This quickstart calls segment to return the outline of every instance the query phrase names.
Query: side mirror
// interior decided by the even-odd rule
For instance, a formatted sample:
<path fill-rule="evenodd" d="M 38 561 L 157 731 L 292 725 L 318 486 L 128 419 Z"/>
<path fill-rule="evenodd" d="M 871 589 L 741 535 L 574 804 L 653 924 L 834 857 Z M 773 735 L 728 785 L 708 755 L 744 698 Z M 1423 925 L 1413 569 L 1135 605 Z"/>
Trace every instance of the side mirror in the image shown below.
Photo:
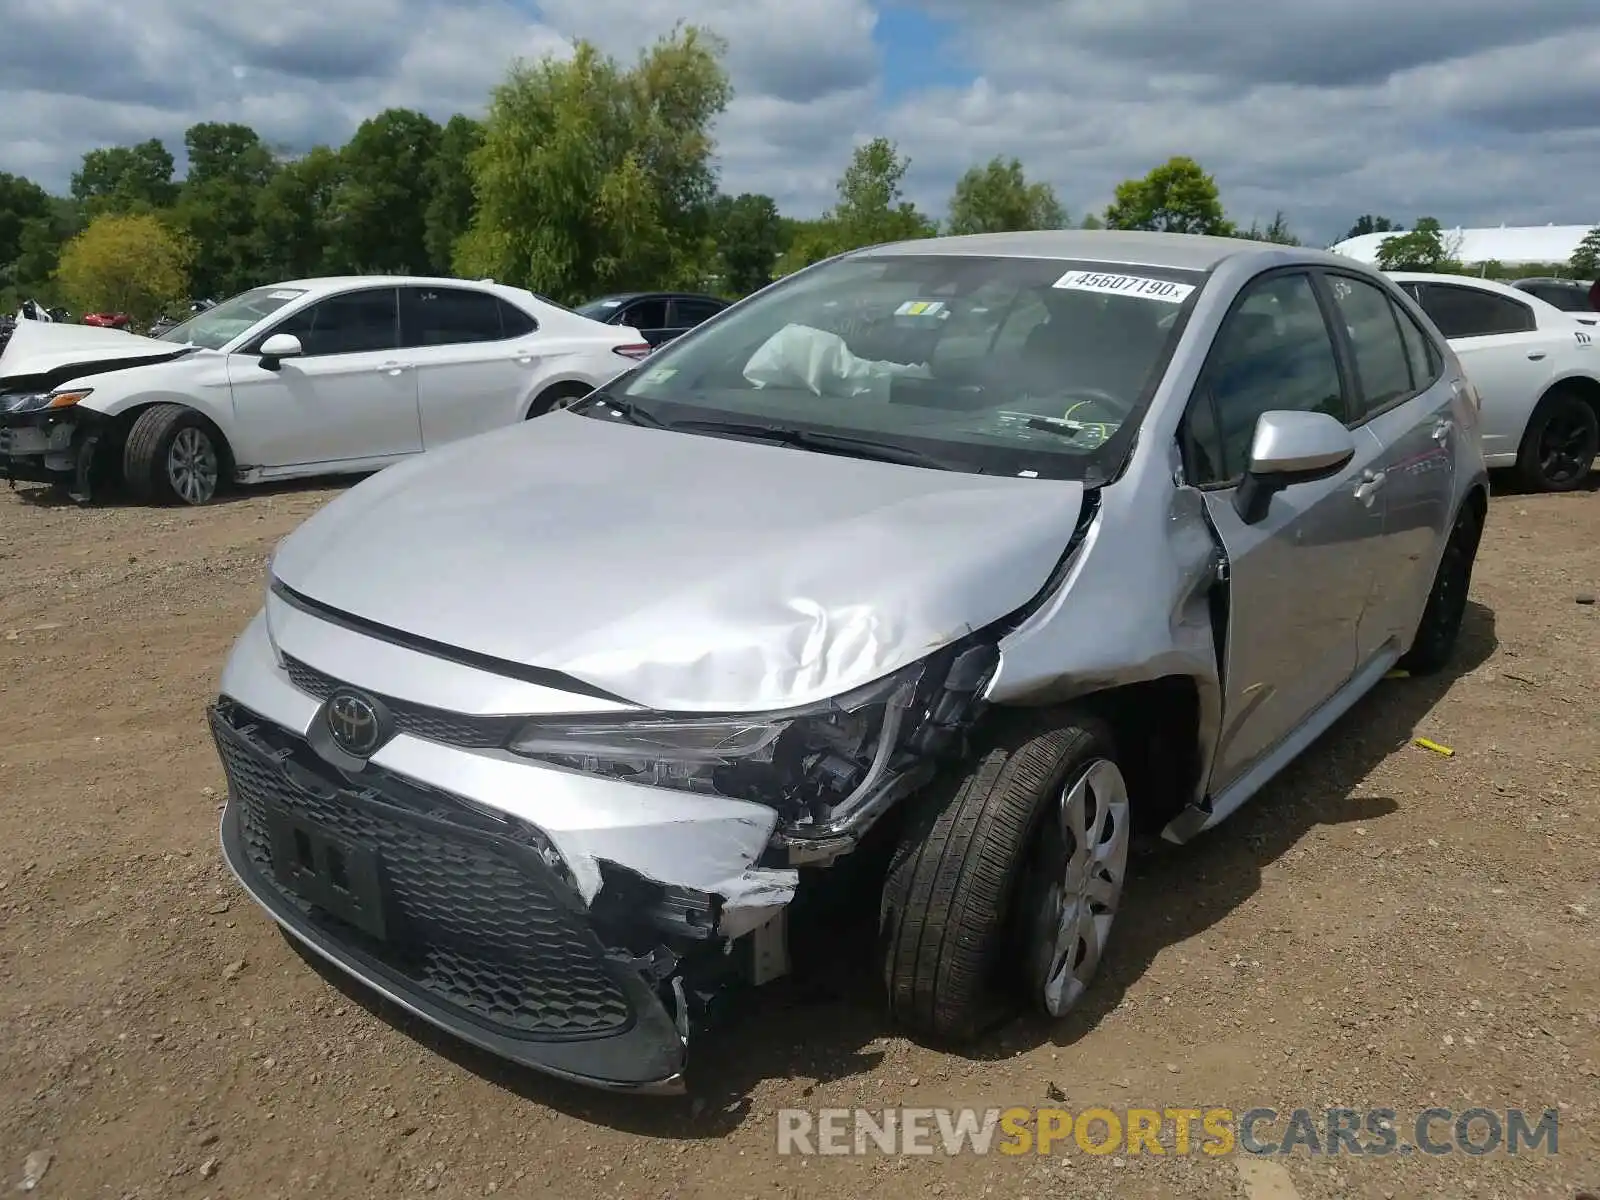
<path fill-rule="evenodd" d="M 1355 439 L 1343 423 L 1326 413 L 1282 410 L 1265 412 L 1258 417 L 1252 440 L 1249 466 L 1235 494 L 1235 507 L 1244 523 L 1255 524 L 1264 518 L 1273 495 L 1293 485 L 1326 478 L 1342 470 L 1355 456 Z"/>
<path fill-rule="evenodd" d="M 267 338 L 262 344 L 259 351 L 259 365 L 265 369 L 272 370 L 278 369 L 281 359 L 303 355 L 303 347 L 298 337 L 290 334 L 277 333 Z"/>

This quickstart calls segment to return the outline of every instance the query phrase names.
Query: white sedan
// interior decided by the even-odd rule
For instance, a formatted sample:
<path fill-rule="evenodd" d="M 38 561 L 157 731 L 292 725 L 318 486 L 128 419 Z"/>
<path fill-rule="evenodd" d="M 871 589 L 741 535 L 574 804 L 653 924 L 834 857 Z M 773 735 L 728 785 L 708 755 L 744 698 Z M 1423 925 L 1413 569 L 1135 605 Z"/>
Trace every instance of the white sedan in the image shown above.
<path fill-rule="evenodd" d="M 85 500 L 93 481 L 122 479 L 137 498 L 204 505 L 225 479 L 248 483 L 313 475 L 370 472 L 431 448 L 564 407 L 628 369 L 651 350 L 636 330 L 594 322 L 521 289 L 488 282 L 416 277 L 368 276 L 301 280 L 253 289 L 191 318 L 155 339 L 75 325 L 21 322 L 0 359 L 0 479 L 48 481 Z"/>
<path fill-rule="evenodd" d="M 1412 296 L 1449 341 L 1481 399 L 1485 457 L 1490 467 L 1514 467 L 1526 487 L 1542 491 L 1569 491 L 1583 485 L 1600 447 L 1600 331 L 1533 295 L 1501 283 L 1469 276 L 1391 271 L 1391 278 Z"/>

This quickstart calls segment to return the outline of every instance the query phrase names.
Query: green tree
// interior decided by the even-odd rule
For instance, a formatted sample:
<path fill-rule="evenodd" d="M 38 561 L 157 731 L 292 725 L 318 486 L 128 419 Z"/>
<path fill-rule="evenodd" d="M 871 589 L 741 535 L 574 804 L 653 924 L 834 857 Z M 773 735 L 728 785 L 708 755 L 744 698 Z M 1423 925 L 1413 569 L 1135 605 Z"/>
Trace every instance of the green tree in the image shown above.
<path fill-rule="evenodd" d="M 1079 223 L 1079 228 L 1087 230 L 1096 230 L 1105 228 L 1105 222 L 1101 217 L 1093 213 L 1086 213 Z"/>
<path fill-rule="evenodd" d="M 827 217 L 808 220 L 784 218 L 784 248 L 774 269 L 774 276 L 781 278 L 840 252 L 843 246 L 843 237 L 834 222 Z"/>
<path fill-rule="evenodd" d="M 334 203 L 328 250 L 333 269 L 355 273 L 425 273 L 429 267 L 426 216 L 429 199 L 429 166 L 438 151 L 441 129 L 430 117 L 410 109 L 390 108 L 363 122 L 340 152 L 342 172 Z"/>
<path fill-rule="evenodd" d="M 455 245 L 470 226 L 476 205 L 469 159 L 482 143 L 482 128 L 479 122 L 458 113 L 444 125 L 440 133 L 436 150 L 428 165 L 427 180 L 429 194 L 424 217 L 425 243 L 431 269 L 440 274 L 448 274 L 452 266 Z"/>
<path fill-rule="evenodd" d="M 1577 278 L 1592 278 L 1600 273 L 1600 226 L 1596 226 L 1583 238 L 1575 249 L 1569 263 L 1570 268 Z"/>
<path fill-rule="evenodd" d="M 1238 232 L 1237 236 L 1251 240 L 1294 246 L 1301 245 L 1300 239 L 1289 229 L 1284 213 L 1278 210 L 1272 221 L 1264 228 L 1260 228 L 1254 221 L 1248 230 Z"/>
<path fill-rule="evenodd" d="M 948 231 L 954 235 L 1039 229 L 1057 229 L 1066 225 L 1066 215 L 1051 186 L 1045 182 L 1028 183 L 1019 159 L 1005 160 L 997 156 L 986 165 L 971 168 L 957 181 L 949 208 Z"/>
<path fill-rule="evenodd" d="M 711 126 L 732 94 L 722 60 L 724 43 L 701 29 L 681 26 L 645 50 L 629 69 L 582 41 L 569 61 L 547 57 L 531 65 L 518 63 L 493 92 L 480 147 L 470 158 L 477 208 L 470 227 L 457 244 L 455 264 L 460 274 L 492 276 L 573 303 L 613 289 L 669 287 L 701 278 L 706 267 L 711 205 L 716 193 Z"/>
<path fill-rule="evenodd" d="M 22 249 L 23 230 L 29 222 L 47 220 L 51 212 L 50 196 L 35 183 L 21 176 L 0 172 L 0 273 L 9 273 Z"/>
<path fill-rule="evenodd" d="M 174 159 L 160 139 L 153 138 L 132 146 L 107 147 L 89 151 L 84 155 L 81 167 L 71 179 L 71 193 L 90 217 L 109 212 L 145 212 L 169 207 L 174 201 L 178 190 L 173 181 Z"/>
<path fill-rule="evenodd" d="M 1386 232 L 1398 232 L 1403 230 L 1403 226 L 1393 222 L 1387 217 L 1368 214 L 1364 214 L 1357 219 L 1345 236 L 1348 239 L 1373 233 Z"/>
<path fill-rule="evenodd" d="M 715 205 L 714 222 L 720 271 L 727 291 L 736 296 L 746 295 L 763 287 L 773 279 L 775 266 L 786 241 L 784 223 L 772 198 L 765 195 L 745 193 L 736 197 L 720 196 Z"/>
<path fill-rule="evenodd" d="M 256 198 L 256 253 L 265 281 L 276 281 L 319 275 L 332 270 L 330 255 L 335 203 L 343 175 L 343 165 L 339 153 L 327 146 L 317 146 L 300 158 L 282 164 Z"/>
<path fill-rule="evenodd" d="M 1234 232 L 1232 224 L 1226 219 L 1214 177 L 1206 173 L 1194 159 L 1177 155 L 1142 178 L 1127 180 L 1117 186 L 1113 203 L 1106 209 L 1105 222 L 1112 229 L 1161 231 L 1194 234 L 1226 235 Z"/>
<path fill-rule="evenodd" d="M 189 240 L 153 214 L 106 214 L 98 216 L 61 251 L 57 274 L 64 297 L 81 311 L 127 312 L 137 323 L 148 323 L 188 295 L 188 270 L 195 250 Z"/>
<path fill-rule="evenodd" d="M 273 155 L 252 128 L 238 123 L 202 123 L 191 126 L 184 136 L 189 165 L 174 213 L 175 223 L 189 234 L 197 251 L 191 271 L 191 286 L 201 295 L 222 298 L 263 282 L 263 261 L 255 222 L 259 196 L 278 168 Z"/>
<path fill-rule="evenodd" d="M 910 165 L 910 159 L 900 154 L 895 144 L 880 136 L 857 148 L 837 186 L 839 199 L 828 217 L 840 238 L 834 252 L 889 242 L 934 236 L 936 224 L 903 198 L 903 182 Z"/>
<path fill-rule="evenodd" d="M 1438 221 L 1431 217 L 1421 217 L 1411 231 L 1393 233 L 1381 242 L 1376 252 L 1376 263 L 1381 270 L 1403 270 L 1437 272 L 1456 272 L 1460 269 Z"/>

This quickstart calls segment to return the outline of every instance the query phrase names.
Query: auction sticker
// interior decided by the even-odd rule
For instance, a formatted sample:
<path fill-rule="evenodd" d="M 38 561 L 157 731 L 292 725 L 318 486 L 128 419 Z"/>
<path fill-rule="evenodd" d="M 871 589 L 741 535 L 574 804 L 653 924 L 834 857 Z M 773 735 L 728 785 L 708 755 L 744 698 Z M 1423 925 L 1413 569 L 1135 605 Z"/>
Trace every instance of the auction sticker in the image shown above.
<path fill-rule="evenodd" d="M 1084 271 L 1069 271 L 1052 285 L 1059 289 L 1075 290 L 1106 294 L 1129 295 L 1176 304 L 1184 301 L 1194 290 L 1194 286 L 1142 276 Z"/>

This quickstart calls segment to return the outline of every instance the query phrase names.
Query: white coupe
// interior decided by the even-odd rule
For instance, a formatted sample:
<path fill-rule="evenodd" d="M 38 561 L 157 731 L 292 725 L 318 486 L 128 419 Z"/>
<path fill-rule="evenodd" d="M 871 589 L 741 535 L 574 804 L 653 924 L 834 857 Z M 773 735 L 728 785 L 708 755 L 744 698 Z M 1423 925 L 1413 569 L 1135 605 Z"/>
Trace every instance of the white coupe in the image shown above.
<path fill-rule="evenodd" d="M 0 479 L 50 481 L 82 501 L 95 481 L 121 478 L 136 498 L 196 505 L 209 502 L 224 479 L 244 483 L 325 474 L 369 472 L 434 447 L 561 408 L 630 368 L 652 349 L 636 330 L 593 322 L 523 289 L 482 281 L 416 277 L 369 276 L 299 280 L 246 291 L 153 338 L 75 325 L 21 321 L 0 359 Z"/>
<path fill-rule="evenodd" d="M 1391 272 L 1391 278 L 1413 297 L 1453 347 L 1481 401 L 1485 458 L 1490 467 L 1514 467 L 1524 485 L 1538 491 L 1570 491 L 1583 485 L 1600 447 L 1600 329 L 1522 290 L 1486 279 L 1446 274 Z"/>

